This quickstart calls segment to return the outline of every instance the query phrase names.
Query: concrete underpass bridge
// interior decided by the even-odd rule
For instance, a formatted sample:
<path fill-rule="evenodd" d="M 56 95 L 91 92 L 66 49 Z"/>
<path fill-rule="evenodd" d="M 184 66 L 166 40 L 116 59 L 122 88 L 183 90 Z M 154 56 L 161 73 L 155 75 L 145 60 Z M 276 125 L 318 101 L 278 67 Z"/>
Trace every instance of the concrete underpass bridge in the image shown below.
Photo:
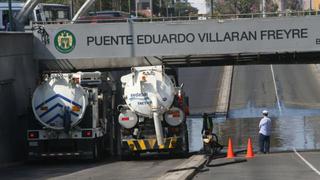
<path fill-rule="evenodd" d="M 301 63 L 319 63 L 320 36 L 319 25 L 320 16 L 305 16 L 303 17 L 280 17 L 258 18 L 194 20 L 163 21 L 139 22 L 135 19 L 122 22 L 96 23 L 52 24 L 34 24 L 32 34 L 24 33 L 0 33 L 0 62 L 0 107 L 0 113 L 2 114 L 0 132 L 2 132 L 0 140 L 1 151 L 0 158 L 0 168 L 4 163 L 24 160 L 26 149 L 26 136 L 27 123 L 30 113 L 30 99 L 39 79 L 38 59 L 41 65 L 41 70 L 66 71 L 109 69 L 119 69 L 133 66 L 162 64 L 173 67 L 217 65 Z M 308 101 L 295 101 L 301 98 L 300 94 L 310 94 L 308 104 L 317 104 L 318 96 L 311 96 L 319 92 L 316 86 L 310 86 L 314 80 L 306 81 L 304 85 L 296 82 L 302 82 L 310 76 L 302 76 L 306 71 L 299 71 L 295 74 L 291 74 L 295 70 L 283 72 L 289 75 L 278 82 L 285 82 L 289 79 L 293 79 L 293 86 L 286 85 L 286 89 L 297 89 L 297 91 L 287 91 L 283 90 L 284 94 L 295 95 L 287 99 L 293 102 L 303 103 Z M 222 78 L 218 77 L 224 84 L 219 85 L 220 92 L 215 100 L 207 97 L 203 98 L 196 97 L 200 103 L 204 99 L 226 105 L 230 96 L 230 86 L 232 78 L 232 71 L 224 67 Z M 276 83 L 266 72 L 261 79 L 267 79 L 261 83 L 270 82 L 267 88 Z M 106 177 L 111 175 L 117 167 L 110 163 L 109 170 L 100 169 L 99 172 L 106 172 Z M 239 90 L 244 87 L 249 91 L 244 96 L 253 92 L 248 90 L 258 85 L 253 81 L 251 86 L 239 86 Z M 27 174 L 17 173 L 25 178 L 32 174 L 45 178 L 42 174 L 32 172 Z M 214 86 L 214 74 L 212 79 L 208 79 L 208 86 Z M 125 168 L 143 167 L 140 164 L 133 164 Z M 241 77 L 251 77 L 256 74 L 250 72 Z M 205 87 L 193 86 L 198 89 L 211 89 Z M 272 94 L 266 97 L 273 103 Z M 141 169 L 136 171 L 139 178 L 141 174 Z M 257 90 L 253 96 L 260 97 Z M 10 175 L 17 174 L 15 168 Z M 149 163 L 144 169 L 150 169 Z M 297 163 L 298 168 L 305 170 Z M 37 166 L 34 171 L 39 172 Z M 208 74 L 203 73 L 203 78 Z M 315 74 L 311 73 L 307 74 L 311 76 Z M 311 91 L 303 91 L 310 88 Z M 74 173 L 74 167 L 70 172 Z M 118 173 L 113 177 L 119 177 Z M 151 177 L 148 173 L 145 177 Z M 279 68 L 278 72 L 284 71 Z M 229 108 L 225 106 L 220 109 Z M 79 176 L 84 176 L 81 172 Z M 292 139 L 291 135 L 288 139 Z M 58 175 L 54 172 L 54 176 Z"/>
<path fill-rule="evenodd" d="M 44 68 L 48 70 L 61 70 L 65 71 L 93 69 L 123 68 L 134 66 L 163 64 L 169 66 L 192 66 L 215 65 L 231 65 L 248 64 L 315 63 L 319 62 L 320 40 L 320 16 L 303 16 L 299 17 L 280 17 L 258 18 L 220 19 L 201 20 L 157 21 L 139 22 L 128 20 L 124 22 L 57 24 L 34 24 L 34 57 L 39 60 Z"/>

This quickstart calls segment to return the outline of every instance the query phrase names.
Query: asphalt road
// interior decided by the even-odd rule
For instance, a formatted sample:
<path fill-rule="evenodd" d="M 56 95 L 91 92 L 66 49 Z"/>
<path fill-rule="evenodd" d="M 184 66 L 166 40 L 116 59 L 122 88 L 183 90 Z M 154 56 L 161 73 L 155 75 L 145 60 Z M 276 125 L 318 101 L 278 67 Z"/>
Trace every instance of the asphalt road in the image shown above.
<path fill-rule="evenodd" d="M 320 108 L 320 81 L 320 70 L 317 71 L 316 66 L 312 64 L 313 65 L 261 65 L 235 66 L 233 75 L 231 95 L 229 110 L 230 110 L 229 116 L 233 118 L 244 117 L 260 117 L 262 108 L 270 110 L 273 116 L 286 115 L 292 115 L 290 109 L 316 109 Z M 203 112 L 213 112 L 217 105 L 217 101 L 219 93 L 223 71 L 223 67 L 201 67 L 193 68 L 183 68 L 179 69 L 179 82 L 185 84 L 184 89 L 189 97 L 190 110 L 192 114 L 200 114 Z M 305 111 L 305 115 L 308 115 L 309 111 Z M 304 113 L 299 111 L 297 115 Z"/>
<path fill-rule="evenodd" d="M 277 65 L 279 66 L 274 66 L 274 68 L 279 85 L 279 91 L 281 95 L 280 98 L 284 103 L 285 107 L 298 108 L 320 108 L 320 92 L 319 94 L 320 87 L 319 78 L 316 73 L 320 73 L 314 71 L 315 65 Z"/>
<path fill-rule="evenodd" d="M 276 97 L 274 89 L 273 80 L 270 67 L 269 65 L 265 66 L 266 65 L 254 65 L 252 66 L 235 66 L 234 69 L 232 89 L 231 91 L 230 110 L 244 108 L 246 108 L 248 105 L 256 107 L 273 107 L 276 101 Z"/>
<path fill-rule="evenodd" d="M 229 116 L 234 119 L 219 123 L 219 132 L 225 137 L 232 137 L 236 147 L 246 148 L 246 139 L 249 137 L 253 138 L 255 150 L 257 147 L 257 126 L 262 109 L 268 109 L 273 117 L 273 129 L 271 139 L 271 147 L 272 151 L 283 150 L 292 150 L 292 146 L 301 149 L 318 149 L 319 140 L 319 136 L 317 131 L 319 118 L 314 115 L 319 115 L 320 101 L 320 74 L 315 65 L 254 65 L 252 66 L 236 66 L 234 69 L 232 90 L 231 95 Z M 257 157 L 241 163 L 237 163 L 218 166 L 208 168 L 196 175 L 195 179 L 203 180 L 212 179 L 216 179 L 273 180 L 309 179 L 311 180 L 320 179 L 320 152 L 306 152 L 300 153 L 315 170 L 309 167 L 309 165 L 296 154 L 292 153 L 284 153 L 264 155 L 257 155 Z M 250 119 L 238 119 L 244 117 L 257 117 Z M 315 116 L 309 119 L 302 116 Z"/>
<path fill-rule="evenodd" d="M 184 84 L 184 90 L 189 97 L 190 113 L 193 114 L 201 114 L 204 112 L 212 113 L 216 109 L 219 92 L 220 89 L 221 79 L 223 71 L 223 67 L 194 67 L 190 68 L 179 68 L 179 82 Z"/>
<path fill-rule="evenodd" d="M 290 109 L 316 109 L 320 108 L 320 93 L 319 72 L 315 72 L 315 65 L 273 65 L 273 74 L 270 65 L 253 65 L 251 66 L 236 66 L 234 69 L 234 74 L 230 104 L 230 114 L 232 118 L 243 117 L 256 117 L 261 115 L 260 113 L 262 109 L 266 109 L 270 110 L 273 116 L 288 116 L 292 115 Z M 300 111 L 294 115 L 309 115 L 309 111 L 302 112 Z"/>
<path fill-rule="evenodd" d="M 164 157 L 159 159 L 148 159 L 128 161 L 118 161 L 106 160 L 102 162 L 96 163 L 81 161 L 60 161 L 52 161 L 54 160 L 47 161 L 43 161 L 35 163 L 5 168 L 0 169 L 0 179 L 4 179 L 8 180 L 12 179 L 25 180 L 56 179 L 56 180 L 67 179 L 88 180 L 86 179 L 95 180 L 105 179 L 112 180 L 116 180 L 129 179 L 133 180 L 148 179 L 155 179 L 161 176 L 169 170 L 174 168 L 183 162 L 186 159 L 168 159 Z"/>
<path fill-rule="evenodd" d="M 197 174 L 194 178 L 196 180 L 207 180 L 211 179 L 228 180 L 234 179 L 241 180 L 284 180 L 301 179 L 316 180 L 320 179 L 320 175 L 316 171 L 319 171 L 320 165 L 319 161 L 320 159 L 320 152 L 309 152 L 299 153 L 302 157 L 308 161 L 316 170 L 314 170 L 310 167 L 296 154 L 292 152 L 293 153 L 283 153 L 263 155 L 258 155 L 253 158 L 243 162 L 227 164 L 220 163 L 216 163 L 213 161 L 220 161 L 218 160 L 214 160 L 210 163 L 214 165 L 218 165 L 214 167 L 207 167 L 201 172 Z"/>

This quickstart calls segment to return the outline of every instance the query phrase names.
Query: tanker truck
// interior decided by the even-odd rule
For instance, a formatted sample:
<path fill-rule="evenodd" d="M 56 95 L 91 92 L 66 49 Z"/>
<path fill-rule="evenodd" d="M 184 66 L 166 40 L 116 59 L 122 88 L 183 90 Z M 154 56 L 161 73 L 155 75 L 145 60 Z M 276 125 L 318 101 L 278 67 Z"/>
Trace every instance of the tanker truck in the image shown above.
<path fill-rule="evenodd" d="M 148 66 L 144 67 L 133 67 L 130 74 L 125 75 L 121 77 L 121 81 L 123 89 L 123 99 L 126 104 L 119 105 L 118 108 L 119 112 L 118 121 L 120 125 L 120 130 L 119 134 L 120 140 L 119 154 L 121 158 L 126 159 L 136 156 L 146 152 L 166 152 L 174 154 L 183 154 L 187 153 L 189 149 L 188 144 L 188 135 L 186 121 L 186 116 L 188 113 L 188 103 L 187 98 L 182 90 L 182 86 L 176 86 L 176 81 L 174 77 L 170 78 L 164 71 L 163 66 Z"/>
<path fill-rule="evenodd" d="M 108 91 L 108 86 L 106 82 L 107 76 L 100 72 L 77 72 L 79 73 L 50 74 L 46 75 L 41 83 L 34 92 L 32 99 L 32 107 L 33 115 L 29 124 L 29 128 L 27 132 L 28 148 L 28 156 L 30 160 L 42 158 L 58 157 L 65 158 L 69 157 L 76 158 L 99 159 L 106 149 L 108 140 L 108 132 L 107 109 L 109 108 Z"/>

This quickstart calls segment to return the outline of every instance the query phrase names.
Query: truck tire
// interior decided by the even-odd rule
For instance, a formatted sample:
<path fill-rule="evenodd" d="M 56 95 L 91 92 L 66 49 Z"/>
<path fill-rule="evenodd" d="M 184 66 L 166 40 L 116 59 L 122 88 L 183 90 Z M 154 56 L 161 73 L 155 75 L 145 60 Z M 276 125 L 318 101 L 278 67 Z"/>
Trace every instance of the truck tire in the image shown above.
<path fill-rule="evenodd" d="M 185 145 L 184 143 L 185 149 L 185 154 L 188 154 L 189 152 L 189 141 L 188 130 L 185 130 Z"/>
<path fill-rule="evenodd" d="M 101 152 L 99 148 L 100 148 L 99 141 L 96 140 L 93 144 L 92 151 L 92 155 L 93 153 L 92 158 L 94 161 L 99 161 L 101 159 L 101 155 L 100 151 Z"/>
<path fill-rule="evenodd" d="M 122 151 L 119 157 L 121 161 L 128 161 L 132 159 L 132 156 L 131 158 L 130 154 L 123 152 Z"/>

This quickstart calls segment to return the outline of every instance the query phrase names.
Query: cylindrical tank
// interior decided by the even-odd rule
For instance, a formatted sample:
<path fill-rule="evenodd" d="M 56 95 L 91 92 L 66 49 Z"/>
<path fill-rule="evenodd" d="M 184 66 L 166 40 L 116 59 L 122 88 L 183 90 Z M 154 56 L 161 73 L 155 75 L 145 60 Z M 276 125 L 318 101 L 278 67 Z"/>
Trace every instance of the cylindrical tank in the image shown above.
<path fill-rule="evenodd" d="M 184 120 L 185 119 L 185 115 L 183 111 L 180 108 L 174 107 L 172 108 L 168 111 L 165 113 L 165 121 L 171 126 L 177 126 L 181 124 Z"/>
<path fill-rule="evenodd" d="M 175 89 L 174 85 L 171 80 L 162 70 L 162 66 L 155 66 L 151 67 L 135 67 L 133 71 L 129 74 L 121 78 L 121 82 L 123 83 L 124 91 L 124 98 L 129 108 L 133 111 L 142 116 L 147 117 L 153 117 L 153 113 L 155 110 L 155 108 L 158 113 L 162 114 L 169 110 L 173 102 L 175 93 Z M 158 102 L 152 102 L 156 100 Z"/>
<path fill-rule="evenodd" d="M 53 75 L 46 81 L 42 84 L 37 87 L 33 95 L 32 102 L 32 106 L 34 114 L 37 120 L 43 125 L 48 128 L 59 130 L 63 130 L 67 122 L 69 127 L 74 127 L 79 123 L 83 117 L 88 103 L 88 95 L 86 91 L 72 78 L 72 74 L 60 74 L 58 75 Z M 70 118 L 66 118 L 66 114 L 69 114 Z"/>
<path fill-rule="evenodd" d="M 119 114 L 118 121 L 120 125 L 127 129 L 131 129 L 132 128 L 137 124 L 138 120 L 138 118 L 135 113 L 130 110 L 126 110 L 124 111 Z"/>

